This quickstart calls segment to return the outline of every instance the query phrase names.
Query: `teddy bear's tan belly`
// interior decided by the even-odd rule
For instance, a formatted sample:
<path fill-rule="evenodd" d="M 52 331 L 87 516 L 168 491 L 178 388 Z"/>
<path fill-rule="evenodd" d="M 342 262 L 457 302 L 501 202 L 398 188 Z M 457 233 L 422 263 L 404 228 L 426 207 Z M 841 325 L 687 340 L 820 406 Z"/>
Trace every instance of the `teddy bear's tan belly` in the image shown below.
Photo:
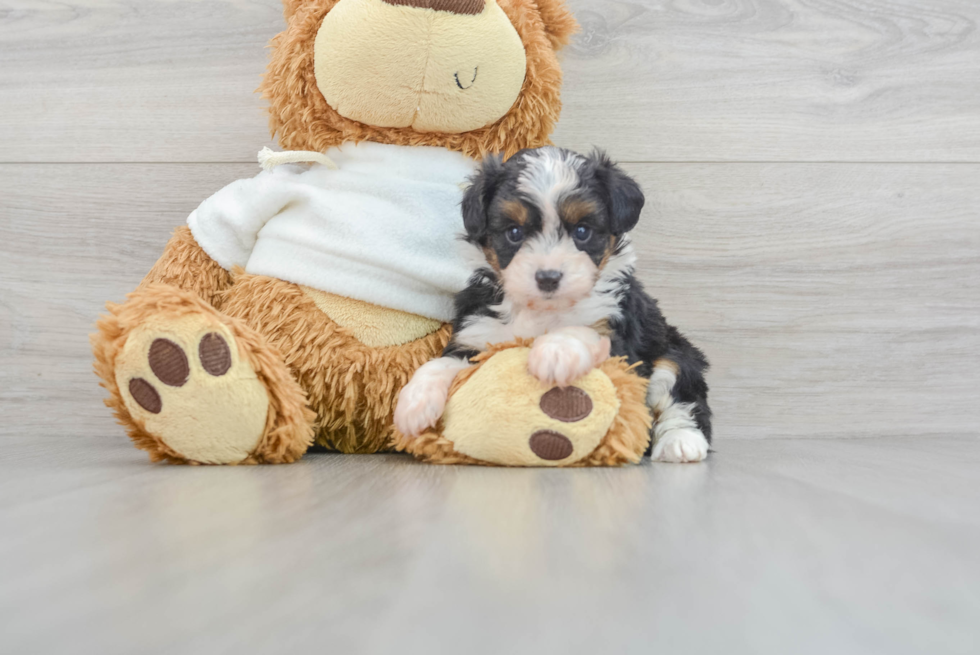
<path fill-rule="evenodd" d="M 320 310 L 335 323 L 349 332 L 352 336 L 365 345 L 374 348 L 381 348 L 402 345 L 416 341 L 437 331 L 442 327 L 442 322 L 406 312 L 377 306 L 369 303 L 332 294 L 307 287 L 301 287 L 304 294 L 312 300 Z"/>

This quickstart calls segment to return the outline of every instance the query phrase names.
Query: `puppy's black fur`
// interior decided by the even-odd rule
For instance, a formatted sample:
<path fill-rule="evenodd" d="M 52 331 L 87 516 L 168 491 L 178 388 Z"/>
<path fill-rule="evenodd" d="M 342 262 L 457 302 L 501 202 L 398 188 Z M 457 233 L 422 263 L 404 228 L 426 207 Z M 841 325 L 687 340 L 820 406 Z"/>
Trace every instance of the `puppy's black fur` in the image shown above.
<path fill-rule="evenodd" d="M 645 293 L 641 283 L 630 273 L 623 285 L 628 289 L 621 301 L 622 317 L 610 321 L 612 348 L 612 356 L 625 356 L 630 364 L 640 363 L 636 370 L 639 375 L 648 378 L 653 374 L 653 363 L 665 359 L 674 363 L 678 368 L 677 381 L 671 393 L 675 401 L 693 405 L 692 414 L 699 428 L 710 444 L 712 437 L 711 412 L 707 398 L 709 389 L 705 377 L 710 364 L 702 351 L 696 347 L 674 326 L 669 325 L 659 309 L 657 301 Z"/>
<path fill-rule="evenodd" d="M 549 229 L 555 231 L 550 240 L 569 239 L 595 263 L 598 280 L 592 295 L 610 301 L 602 305 L 615 309 L 604 316 L 589 316 L 597 330 L 611 337 L 613 357 L 624 356 L 630 364 L 639 364 L 635 372 L 649 379 L 657 365 L 677 370 L 676 383 L 671 391 L 674 402 L 691 405 L 690 415 L 710 443 L 712 431 L 705 373 L 710 366 L 704 354 L 664 319 L 656 300 L 649 296 L 635 276 L 632 264 L 615 267 L 608 262 L 620 261 L 631 248 L 628 233 L 637 225 L 645 200 L 639 185 L 600 151 L 586 157 L 566 151 L 551 149 L 522 151 L 505 163 L 499 157 L 486 160 L 466 193 L 462 206 L 467 241 L 483 250 L 489 263 L 475 271 L 466 289 L 457 295 L 454 335 L 443 356 L 469 359 L 478 354 L 480 345 L 467 340 L 467 330 L 478 320 L 500 322 L 502 336 L 511 317 L 505 299 L 504 273 L 526 245 Z M 575 184 L 554 195 L 535 192 L 535 183 L 543 187 L 558 177 L 542 163 L 545 153 L 549 167 L 570 166 L 574 171 Z M 550 209 L 542 206 L 545 197 L 554 205 Z M 547 222 L 545 214 L 561 218 Z"/>

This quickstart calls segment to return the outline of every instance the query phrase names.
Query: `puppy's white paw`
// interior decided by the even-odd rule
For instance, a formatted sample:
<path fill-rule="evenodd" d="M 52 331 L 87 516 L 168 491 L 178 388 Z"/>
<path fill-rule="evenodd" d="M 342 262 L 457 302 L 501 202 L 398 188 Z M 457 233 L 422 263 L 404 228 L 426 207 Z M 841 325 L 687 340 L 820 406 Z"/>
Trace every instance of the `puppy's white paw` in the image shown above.
<path fill-rule="evenodd" d="M 555 384 L 564 387 L 584 376 L 608 358 L 611 345 L 608 338 L 599 336 L 595 331 L 588 328 L 577 328 L 550 333 L 537 338 L 528 357 L 528 369 L 530 374 L 546 384 Z"/>
<path fill-rule="evenodd" d="M 413 379 L 400 393 L 394 417 L 395 426 L 402 434 L 412 437 L 417 437 L 427 429 L 435 426 L 443 414 L 448 397 L 448 390 L 442 385 L 437 383 L 431 378 Z"/>
<path fill-rule="evenodd" d="M 709 444 L 700 430 L 693 428 L 681 428 L 667 431 L 655 445 L 652 455 L 654 461 L 673 463 L 695 463 L 703 461 L 707 456 L 709 448 Z"/>
<path fill-rule="evenodd" d="M 428 363 L 418 370 L 409 383 L 401 391 L 394 415 L 395 426 L 404 436 L 417 437 L 427 429 L 435 426 L 443 415 L 452 383 L 458 372 L 470 366 L 467 362 L 449 358 L 443 358 Z"/>

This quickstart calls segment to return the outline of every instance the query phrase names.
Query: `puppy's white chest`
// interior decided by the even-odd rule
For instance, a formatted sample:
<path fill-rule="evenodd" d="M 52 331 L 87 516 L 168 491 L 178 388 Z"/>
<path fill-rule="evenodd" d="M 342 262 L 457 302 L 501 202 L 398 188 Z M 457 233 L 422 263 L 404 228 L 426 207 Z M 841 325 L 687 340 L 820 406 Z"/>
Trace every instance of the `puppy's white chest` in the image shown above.
<path fill-rule="evenodd" d="M 455 336 L 455 340 L 459 343 L 478 350 L 484 350 L 488 344 L 495 344 L 511 342 L 518 338 L 533 339 L 563 327 L 575 327 L 591 325 L 602 318 L 586 323 L 580 322 L 588 318 L 572 313 L 537 312 L 532 310 L 516 310 L 511 308 L 502 312 L 502 318 L 480 317 L 469 324 Z"/>
<path fill-rule="evenodd" d="M 455 335 L 455 340 L 459 343 L 477 350 L 485 350 L 488 345 L 511 342 L 518 338 L 534 338 L 547 332 L 547 327 L 543 327 L 539 322 L 520 315 L 516 316 L 507 315 L 500 319 L 489 317 L 479 317 L 470 323 Z"/>

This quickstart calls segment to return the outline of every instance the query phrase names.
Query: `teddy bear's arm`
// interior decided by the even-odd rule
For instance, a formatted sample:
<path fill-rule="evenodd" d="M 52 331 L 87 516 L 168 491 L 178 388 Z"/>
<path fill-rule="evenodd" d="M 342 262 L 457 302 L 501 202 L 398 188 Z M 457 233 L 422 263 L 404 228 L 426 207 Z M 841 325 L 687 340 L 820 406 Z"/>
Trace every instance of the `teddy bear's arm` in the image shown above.
<path fill-rule="evenodd" d="M 162 283 L 196 294 L 212 306 L 216 306 L 218 295 L 232 284 L 232 275 L 208 256 L 195 240 L 188 226 L 180 226 L 174 233 L 162 255 L 138 287 L 142 289 L 151 284 Z"/>
<path fill-rule="evenodd" d="M 187 225 L 177 229 L 161 257 L 140 285 L 141 289 L 153 283 L 167 284 L 196 294 L 215 307 L 220 293 L 233 284 L 231 270 L 238 266 L 245 267 L 259 232 L 269 219 L 276 215 L 297 194 L 290 174 L 294 169 L 282 167 L 282 171 L 266 171 L 253 178 L 233 182 L 202 203 L 190 216 Z"/>

